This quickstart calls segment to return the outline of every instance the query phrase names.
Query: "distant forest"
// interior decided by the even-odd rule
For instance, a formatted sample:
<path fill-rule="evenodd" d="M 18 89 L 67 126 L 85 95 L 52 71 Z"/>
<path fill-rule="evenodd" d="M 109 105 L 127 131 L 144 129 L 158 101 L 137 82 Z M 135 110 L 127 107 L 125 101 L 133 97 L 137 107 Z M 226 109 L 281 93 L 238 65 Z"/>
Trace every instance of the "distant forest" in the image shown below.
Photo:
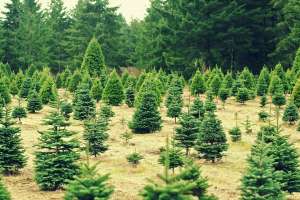
<path fill-rule="evenodd" d="M 257 72 L 265 65 L 271 68 L 279 62 L 285 67 L 290 67 L 300 44 L 300 0 L 152 0 L 144 20 L 134 20 L 128 25 L 123 16 L 117 12 L 118 8 L 109 6 L 108 0 L 79 0 L 74 10 L 68 12 L 63 5 L 63 0 L 52 0 L 49 8 L 42 10 L 36 0 L 12 0 L 6 4 L 0 20 L 0 61 L 9 64 L 14 71 L 27 68 L 31 65 L 38 67 L 48 66 L 53 72 L 61 72 L 66 68 L 75 69 L 80 67 L 85 50 L 91 38 L 95 37 L 101 45 L 107 66 L 113 68 L 132 66 L 144 69 L 162 69 L 167 72 L 176 71 L 182 74 L 186 77 L 190 77 L 200 65 L 213 67 L 217 65 L 225 70 L 237 71 L 246 66 L 253 72 Z"/>

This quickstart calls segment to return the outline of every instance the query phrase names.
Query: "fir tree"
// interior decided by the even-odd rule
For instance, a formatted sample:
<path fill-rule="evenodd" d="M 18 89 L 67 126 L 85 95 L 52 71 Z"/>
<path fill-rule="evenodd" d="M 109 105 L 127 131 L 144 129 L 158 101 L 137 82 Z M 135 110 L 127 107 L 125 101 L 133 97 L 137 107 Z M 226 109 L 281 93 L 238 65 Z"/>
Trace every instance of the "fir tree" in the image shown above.
<path fill-rule="evenodd" d="M 235 127 L 229 130 L 229 135 L 231 135 L 231 140 L 234 142 L 240 141 L 241 139 L 242 134 L 240 129 L 238 125 L 238 114 L 236 111 L 235 116 Z"/>
<path fill-rule="evenodd" d="M 57 100 L 57 90 L 54 82 L 52 78 L 49 77 L 43 84 L 40 91 L 40 96 L 43 104 L 47 104 L 51 102 L 53 102 Z"/>
<path fill-rule="evenodd" d="M 19 93 L 19 96 L 22 98 L 26 98 L 28 97 L 31 90 L 32 82 L 31 78 L 29 77 L 27 77 L 22 83 Z"/>
<path fill-rule="evenodd" d="M 295 86 L 294 86 L 292 94 L 292 98 L 294 103 L 297 107 L 299 110 L 300 106 L 300 79 L 298 79 Z"/>
<path fill-rule="evenodd" d="M 1 178 L 0 181 L 0 199 L 3 200 L 11 200 L 11 197 L 9 193 L 6 188 L 2 182 Z"/>
<path fill-rule="evenodd" d="M 227 139 L 220 121 L 220 120 L 217 119 L 215 114 L 211 113 L 208 113 L 204 118 L 201 124 L 200 129 L 196 143 L 196 150 L 199 152 L 200 156 L 207 160 L 214 162 L 222 158 L 224 153 L 222 153 L 228 149 Z"/>
<path fill-rule="evenodd" d="M 14 127 L 15 122 L 12 121 L 10 115 L 10 111 L 6 106 L 4 116 L 0 121 L 1 126 L 0 127 L 0 169 L 2 170 L 4 174 L 9 175 L 18 173 L 20 169 L 21 169 L 25 166 L 26 162 L 26 158 L 24 154 L 25 152 L 24 148 L 22 146 L 21 136 L 20 133 L 21 131 L 19 127 Z"/>
<path fill-rule="evenodd" d="M 97 165 L 82 164 L 80 174 L 74 177 L 74 180 L 73 180 L 68 183 L 65 195 L 64 200 L 85 199 L 87 200 L 90 199 L 95 199 L 108 200 L 113 192 L 114 191 L 113 187 L 106 182 L 110 179 L 108 174 L 102 176 L 97 173 Z"/>
<path fill-rule="evenodd" d="M 102 117 L 98 117 L 94 120 L 93 120 L 85 122 L 84 127 L 84 134 L 83 136 L 87 146 L 88 152 L 92 155 L 96 157 L 98 154 L 103 153 L 108 149 L 108 145 L 104 143 L 107 141 L 108 137 L 108 132 L 107 134 L 108 128 L 108 123 L 106 119 Z"/>
<path fill-rule="evenodd" d="M 225 103 L 228 98 L 230 95 L 230 90 L 224 87 L 221 87 L 219 91 L 219 97 L 221 100 L 223 104 L 223 108 L 225 108 Z"/>
<path fill-rule="evenodd" d="M 81 81 L 81 73 L 78 69 L 76 70 L 75 70 L 72 76 L 68 81 L 68 90 L 71 92 L 73 92 L 77 90 L 77 88 L 79 85 Z"/>
<path fill-rule="evenodd" d="M 96 108 L 95 103 L 92 98 L 90 94 L 89 88 L 87 84 L 81 84 L 76 91 L 75 97 L 73 101 L 74 109 L 74 118 L 78 120 L 84 120 L 89 119 L 95 116 L 95 110 Z"/>
<path fill-rule="evenodd" d="M 11 102 L 11 98 L 8 86 L 3 80 L 0 80 L 0 97 L 4 102 L 2 103 L 9 104 Z"/>
<path fill-rule="evenodd" d="M 27 114 L 25 108 L 19 105 L 20 106 L 15 107 L 12 112 L 12 117 L 14 118 L 18 118 L 19 122 L 22 123 L 21 120 L 22 118 L 26 118 L 27 116 Z"/>
<path fill-rule="evenodd" d="M 41 190 L 52 191 L 56 190 L 60 188 L 69 180 L 73 179 L 74 175 L 78 174 L 79 168 L 76 163 L 80 157 L 77 151 L 79 147 L 79 142 L 75 139 L 73 137 L 75 133 L 68 130 L 67 127 L 70 125 L 65 121 L 64 117 L 57 112 L 54 112 L 45 118 L 44 123 L 45 125 L 50 126 L 46 131 L 40 131 L 40 136 L 38 146 L 37 144 L 38 150 L 36 151 L 35 166 L 35 179 Z"/>
<path fill-rule="evenodd" d="M 264 95 L 260 97 L 260 105 L 261 107 L 265 107 L 265 106 L 268 102 L 267 103 L 268 100 L 266 95 Z"/>
<path fill-rule="evenodd" d="M 242 88 L 238 89 L 238 92 L 236 98 L 237 102 L 244 104 L 246 104 L 244 103 L 250 99 L 249 92 L 249 90 L 248 89 L 244 87 L 245 88 Z"/>
<path fill-rule="evenodd" d="M 241 194 L 241 200 L 257 199 L 272 200 L 281 200 L 285 199 L 282 191 L 281 190 L 280 184 L 277 180 L 277 175 L 273 167 L 274 161 L 272 157 L 268 156 L 268 148 L 265 143 L 260 142 L 255 145 L 252 148 L 251 154 L 248 159 L 248 167 L 245 174 L 242 179 Z"/>
<path fill-rule="evenodd" d="M 73 111 L 73 108 L 71 103 L 64 101 L 63 101 L 60 106 L 60 111 L 63 116 L 64 116 L 67 121 L 70 119 L 70 115 Z"/>
<path fill-rule="evenodd" d="M 142 96 L 140 105 L 137 108 L 135 112 L 132 120 L 129 125 L 130 128 L 136 133 L 151 133 L 160 130 L 162 121 L 161 118 L 159 111 L 157 109 L 158 106 L 156 98 L 156 94 L 152 91 L 151 90 L 149 91 L 145 91 Z"/>
<path fill-rule="evenodd" d="M 245 122 L 243 123 L 245 130 L 246 133 L 248 134 L 252 133 L 252 124 L 249 118 L 249 116 L 247 116 Z"/>
<path fill-rule="evenodd" d="M 140 162 L 143 158 L 143 156 L 136 152 L 135 152 L 131 154 L 130 154 L 126 157 L 128 162 L 131 164 L 132 164 L 133 167 L 137 167 L 138 164 L 140 164 Z"/>
<path fill-rule="evenodd" d="M 204 105 L 202 101 L 201 101 L 199 97 L 196 97 L 191 107 L 190 111 L 191 115 L 192 115 L 196 118 L 200 119 L 204 117 L 205 111 Z"/>
<path fill-rule="evenodd" d="M 128 70 L 126 69 L 124 73 L 122 73 L 121 81 L 123 86 L 125 86 L 126 83 L 130 75 L 129 74 Z"/>
<path fill-rule="evenodd" d="M 273 74 L 271 77 L 271 79 L 268 90 L 269 94 L 272 96 L 277 92 L 284 92 L 284 89 L 282 81 L 276 74 Z"/>
<path fill-rule="evenodd" d="M 213 96 L 218 96 L 222 81 L 222 79 L 219 74 L 216 74 L 211 81 L 209 86 L 211 93 L 212 91 Z"/>
<path fill-rule="evenodd" d="M 135 90 L 133 85 L 131 84 L 126 88 L 125 93 L 125 101 L 128 106 L 129 108 L 130 106 L 130 108 L 134 106 L 135 96 Z"/>
<path fill-rule="evenodd" d="M 106 104 L 105 104 L 101 106 L 100 109 L 100 114 L 99 112 L 100 117 L 102 117 L 106 119 L 108 122 L 111 117 L 114 117 L 115 113 L 113 111 L 111 106 Z"/>
<path fill-rule="evenodd" d="M 167 116 L 175 119 L 175 125 L 176 123 L 176 119 L 181 113 L 181 112 L 183 105 L 183 100 L 181 92 L 179 88 L 178 88 L 174 85 L 170 85 L 169 87 L 167 99 L 166 98 Z"/>
<path fill-rule="evenodd" d="M 103 88 L 100 80 L 98 79 L 94 79 L 93 82 L 92 89 L 91 87 L 91 92 L 92 96 L 96 102 L 99 102 L 101 100 L 102 96 Z"/>
<path fill-rule="evenodd" d="M 208 92 L 207 95 L 204 105 L 205 112 L 212 112 L 212 113 L 216 111 L 217 107 L 214 101 L 213 97 L 212 97 L 210 92 Z"/>
<path fill-rule="evenodd" d="M 239 88 L 244 88 L 244 86 L 242 82 L 238 77 L 233 84 L 231 90 L 231 95 L 236 97 L 238 93 Z"/>
<path fill-rule="evenodd" d="M 223 80 L 221 85 L 225 88 L 231 90 L 233 83 L 234 79 L 233 81 L 232 73 L 230 72 L 226 74 Z"/>
<path fill-rule="evenodd" d="M 274 105 L 279 107 L 279 108 L 284 105 L 286 104 L 285 94 L 284 96 L 283 92 L 277 91 L 272 97 L 272 102 Z"/>
<path fill-rule="evenodd" d="M 296 106 L 293 102 L 290 102 L 287 106 L 284 112 L 282 120 L 289 123 L 290 125 L 295 124 L 295 122 L 299 119 L 299 115 L 298 110 Z"/>
<path fill-rule="evenodd" d="M 270 114 L 264 111 L 260 111 L 258 114 L 259 116 L 259 120 L 265 122 L 266 122 L 269 117 L 271 117 L 268 115 Z"/>
<path fill-rule="evenodd" d="M 264 66 L 260 73 L 257 84 L 257 95 L 259 96 L 263 96 L 267 94 L 269 85 L 269 81 L 270 77 L 269 74 L 269 70 L 265 67 Z"/>
<path fill-rule="evenodd" d="M 124 93 L 122 84 L 116 71 L 114 70 L 110 75 L 109 79 L 104 89 L 103 94 L 103 100 L 110 105 L 118 106 L 119 105 L 123 102 L 124 98 Z"/>
<path fill-rule="evenodd" d="M 204 94 L 206 90 L 206 87 L 204 79 L 199 70 L 197 70 L 192 80 L 191 85 L 190 87 L 192 95 L 195 95 Z"/>
<path fill-rule="evenodd" d="M 32 90 L 30 93 L 28 98 L 27 109 L 29 113 L 35 113 L 36 111 L 40 111 L 42 108 L 42 103 L 41 99 L 35 90 Z"/>
<path fill-rule="evenodd" d="M 19 93 L 19 89 L 17 85 L 17 84 L 15 79 L 11 81 L 10 84 L 10 88 L 9 88 L 10 90 L 10 94 L 14 96 L 18 94 Z"/>
<path fill-rule="evenodd" d="M 174 138 L 179 146 L 185 148 L 186 152 L 186 156 L 188 156 L 190 151 L 190 148 L 194 147 L 199 131 L 199 126 L 198 122 L 191 114 L 187 113 L 183 113 L 180 118 L 179 122 L 180 126 L 177 128 L 176 129 L 175 137 Z"/>

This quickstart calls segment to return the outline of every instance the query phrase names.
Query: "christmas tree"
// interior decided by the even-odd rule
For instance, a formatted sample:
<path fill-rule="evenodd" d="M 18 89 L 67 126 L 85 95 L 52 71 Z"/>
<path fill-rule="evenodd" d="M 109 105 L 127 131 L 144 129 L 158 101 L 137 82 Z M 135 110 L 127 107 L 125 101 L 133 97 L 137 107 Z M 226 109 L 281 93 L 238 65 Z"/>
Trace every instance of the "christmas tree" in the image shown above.
<path fill-rule="evenodd" d="M 14 96 L 18 94 L 19 92 L 19 88 L 18 87 L 15 79 L 13 79 L 12 81 L 11 79 L 9 90 L 10 90 L 10 94 Z"/>
<path fill-rule="evenodd" d="M 299 110 L 300 106 L 300 79 L 298 79 L 293 89 L 292 96 L 293 101 L 295 105 L 296 105 Z"/>
<path fill-rule="evenodd" d="M 289 123 L 291 125 L 295 124 L 295 122 L 299 119 L 299 115 L 298 110 L 295 104 L 291 101 L 287 106 L 284 112 L 282 120 Z"/>
<path fill-rule="evenodd" d="M 114 117 L 115 113 L 113 111 L 111 106 L 106 104 L 105 104 L 100 107 L 100 111 L 99 116 L 105 118 L 108 122 L 111 117 Z"/>
<path fill-rule="evenodd" d="M 73 92 L 77 90 L 77 88 L 80 84 L 81 80 L 81 74 L 80 69 L 79 71 L 78 69 L 74 71 L 73 75 L 69 78 L 68 83 L 68 90 L 71 92 Z"/>
<path fill-rule="evenodd" d="M 283 92 L 284 91 L 278 91 L 280 90 L 276 91 L 272 97 L 272 102 L 274 105 L 279 107 L 279 108 L 284 105 L 285 105 L 286 101 L 285 96 Z"/>
<path fill-rule="evenodd" d="M 74 111 L 74 118 L 78 120 L 84 120 L 89 119 L 95 116 L 95 111 L 96 107 L 95 103 L 92 98 L 90 94 L 89 87 L 88 85 L 83 83 L 83 84 L 80 85 L 76 91 L 75 97 L 73 101 Z"/>
<path fill-rule="evenodd" d="M 235 127 L 229 130 L 229 135 L 231 135 L 231 140 L 234 142 L 240 141 L 241 139 L 241 131 L 238 125 L 238 114 L 236 111 L 235 116 Z"/>
<path fill-rule="evenodd" d="M 6 105 L 7 104 L 11 102 L 11 98 L 8 86 L 3 80 L 0 80 L 0 96 Z"/>
<path fill-rule="evenodd" d="M 190 109 L 190 114 L 194 116 L 196 118 L 200 119 L 204 117 L 205 111 L 204 105 L 202 101 L 201 101 L 199 97 L 196 97 Z"/>
<path fill-rule="evenodd" d="M 62 101 L 60 107 L 60 111 L 63 116 L 64 116 L 67 121 L 70 119 L 70 115 L 73 111 L 73 109 L 72 104 L 66 101 Z"/>
<path fill-rule="evenodd" d="M 267 94 L 270 80 L 270 77 L 268 68 L 264 66 L 260 73 L 257 84 L 257 95 L 259 96 L 263 96 Z"/>
<path fill-rule="evenodd" d="M 3 184 L 0 178 L 0 199 L 3 200 L 11 200 L 10 194 L 9 193 Z"/>
<path fill-rule="evenodd" d="M 27 114 L 25 108 L 19 105 L 20 106 L 15 107 L 12 112 L 12 117 L 14 118 L 18 118 L 19 122 L 22 123 L 21 119 L 24 118 L 28 117 L 27 116 Z"/>
<path fill-rule="evenodd" d="M 191 93 L 194 95 L 204 94 L 206 90 L 206 87 L 204 79 L 199 70 L 198 69 L 193 77 L 190 88 L 191 89 Z"/>
<path fill-rule="evenodd" d="M 121 104 L 123 102 L 124 98 L 124 93 L 122 84 L 120 79 L 116 71 L 114 70 L 110 75 L 109 79 L 104 89 L 103 94 L 103 99 L 107 104 L 117 106 Z"/>
<path fill-rule="evenodd" d="M 126 88 L 125 93 L 125 101 L 128 106 L 129 108 L 130 106 L 130 108 L 134 106 L 135 96 L 135 92 L 134 85 L 131 84 Z"/>
<path fill-rule="evenodd" d="M 151 133 L 157 131 L 161 129 L 161 124 L 162 122 L 160 114 L 157 107 L 158 107 L 156 96 L 155 92 L 150 90 L 151 91 L 145 91 L 142 96 L 140 105 L 137 107 L 132 120 L 129 125 L 130 128 L 136 133 Z"/>
<path fill-rule="evenodd" d="M 187 113 L 183 113 L 180 118 L 179 122 L 180 126 L 177 128 L 176 129 L 175 137 L 174 138 L 178 145 L 179 146 L 185 148 L 186 152 L 186 156 L 188 156 L 190 151 L 190 148 L 194 147 L 199 131 L 199 125 L 197 120 L 191 114 Z"/>
<path fill-rule="evenodd" d="M 265 106 L 268 102 L 267 103 L 268 100 L 266 95 L 264 95 L 260 97 L 260 105 L 261 107 L 265 107 Z"/>
<path fill-rule="evenodd" d="M 91 165 L 88 163 L 82 165 L 80 174 L 74 177 L 74 180 L 70 181 L 67 186 L 65 195 L 64 200 L 76 200 L 74 199 L 90 200 L 95 199 L 108 200 L 113 192 L 113 187 L 106 182 L 110 179 L 108 174 L 102 176 L 97 173 L 97 164 L 95 165 Z"/>
<path fill-rule="evenodd" d="M 168 95 L 166 100 L 167 114 L 168 117 L 174 118 L 176 125 L 176 119 L 181 113 L 181 112 L 183 105 L 183 100 L 180 88 L 179 88 L 174 85 L 170 85 L 168 92 Z"/>
<path fill-rule="evenodd" d="M 30 77 L 26 77 L 26 78 L 22 83 L 19 93 L 19 96 L 22 98 L 27 98 L 30 93 L 32 84 L 32 81 Z"/>
<path fill-rule="evenodd" d="M 43 104 L 48 104 L 49 102 L 53 102 L 57 100 L 57 96 L 58 96 L 56 87 L 54 82 L 52 78 L 49 77 L 43 84 L 40 91 L 40 96 Z"/>
<path fill-rule="evenodd" d="M 57 112 L 53 112 L 44 119 L 44 124 L 50 127 L 45 131 L 40 131 L 40 136 L 38 146 L 37 144 L 38 150 L 36 151 L 35 166 L 35 179 L 41 190 L 52 191 L 56 190 L 60 188 L 69 180 L 73 179 L 74 175 L 78 174 L 79 168 L 76 163 L 80 157 L 77 151 L 79 147 L 79 143 L 74 137 L 74 132 L 68 130 L 69 123 L 67 123 L 62 115 Z"/>
<path fill-rule="evenodd" d="M 217 119 L 215 114 L 211 113 L 207 113 L 202 122 L 200 128 L 195 148 L 199 152 L 200 156 L 207 160 L 214 162 L 222 158 L 224 153 L 222 153 L 228 149 L 227 139 L 220 121 L 220 120 Z"/>
<path fill-rule="evenodd" d="M 216 74 L 212 79 L 209 86 L 210 89 L 208 89 L 212 92 L 213 96 L 217 97 L 218 96 L 222 81 L 222 79 L 219 74 Z"/>
<path fill-rule="evenodd" d="M 14 127 L 15 122 L 12 121 L 10 115 L 10 111 L 6 106 L 5 111 L 3 118 L 0 121 L 1 126 L 0 127 L 0 169 L 2 170 L 4 174 L 9 175 L 18 173 L 20 169 L 21 169 L 25 166 L 26 162 L 26 158 L 24 154 L 25 151 L 22 145 L 21 137 L 20 132 L 21 132 L 20 128 L 16 127 Z"/>
<path fill-rule="evenodd" d="M 42 108 L 42 102 L 39 96 L 35 90 L 32 90 L 29 95 L 28 99 L 27 108 L 28 112 L 33 113 L 37 112 L 35 111 L 40 111 Z"/>
<path fill-rule="evenodd" d="M 135 152 L 131 154 L 130 154 L 126 157 L 128 162 L 131 164 L 132 164 L 132 166 L 136 168 L 139 163 L 140 165 L 140 162 L 143 158 L 144 157 L 140 154 L 136 152 Z"/>
<path fill-rule="evenodd" d="M 224 87 L 221 87 L 219 91 L 219 97 L 221 100 L 223 104 L 223 108 L 225 108 L 225 103 L 228 98 L 230 95 L 230 90 Z"/>
<path fill-rule="evenodd" d="M 271 79 L 268 90 L 269 94 L 272 96 L 277 92 L 279 91 L 282 92 L 284 91 L 284 89 L 282 81 L 276 74 L 273 74 L 271 77 Z"/>
<path fill-rule="evenodd" d="M 98 79 L 94 79 L 93 82 L 91 90 L 91 93 L 94 100 L 96 100 L 96 102 L 99 102 L 101 100 L 102 96 L 103 88 L 100 80 Z"/>
<path fill-rule="evenodd" d="M 249 90 L 247 88 L 243 87 L 244 88 L 239 88 L 238 91 L 236 98 L 237 102 L 244 104 L 246 104 L 244 103 L 250 99 L 249 93 Z"/>

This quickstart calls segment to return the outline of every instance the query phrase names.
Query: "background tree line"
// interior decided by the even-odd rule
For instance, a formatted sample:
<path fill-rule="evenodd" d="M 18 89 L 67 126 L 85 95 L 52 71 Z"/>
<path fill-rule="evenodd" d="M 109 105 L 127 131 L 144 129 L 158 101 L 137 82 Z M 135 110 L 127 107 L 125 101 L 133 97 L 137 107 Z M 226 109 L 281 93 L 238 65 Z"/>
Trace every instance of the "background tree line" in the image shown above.
<path fill-rule="evenodd" d="M 166 71 L 177 71 L 188 77 L 192 75 L 199 63 L 209 66 L 217 65 L 226 70 L 239 70 L 247 65 L 251 71 L 258 72 L 264 65 L 273 66 L 280 61 L 285 67 L 291 66 L 293 60 L 300 43 L 300 18 L 297 14 L 300 9 L 300 2 L 296 0 L 263 0 L 259 1 L 241 0 L 152 0 L 145 19 L 140 21 L 134 20 L 128 25 L 123 16 L 117 13 L 117 7 L 110 7 L 107 0 L 79 0 L 75 9 L 68 13 L 64 7 L 62 0 L 52 0 L 49 8 L 45 10 L 41 9 L 36 0 L 13 0 L 7 4 L 1 23 L 1 40 L 0 57 L 3 63 L 9 63 L 14 70 L 24 69 L 33 64 L 39 66 L 48 66 L 55 72 L 60 71 L 68 66 L 73 69 L 80 67 L 83 55 L 89 41 L 94 36 L 101 44 L 107 65 L 112 67 L 129 66 L 134 66 L 147 69 L 162 68 Z"/>

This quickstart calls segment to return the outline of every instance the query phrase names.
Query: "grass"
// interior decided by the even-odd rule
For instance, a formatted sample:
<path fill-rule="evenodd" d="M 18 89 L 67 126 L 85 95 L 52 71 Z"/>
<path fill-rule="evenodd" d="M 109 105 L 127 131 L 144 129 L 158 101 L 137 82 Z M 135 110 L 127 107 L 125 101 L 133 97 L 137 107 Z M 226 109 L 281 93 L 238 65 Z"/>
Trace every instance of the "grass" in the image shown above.
<path fill-rule="evenodd" d="M 100 174 L 110 173 L 110 183 L 115 186 L 115 191 L 112 197 L 115 200 L 139 200 L 138 192 L 148 183 L 148 179 L 157 179 L 157 174 L 163 172 L 163 167 L 158 162 L 159 152 L 159 148 L 164 146 L 166 135 L 173 135 L 173 130 L 176 126 L 173 119 L 166 117 L 166 110 L 164 106 L 161 109 L 163 120 L 163 127 L 160 132 L 152 134 L 138 135 L 134 135 L 127 146 L 120 135 L 125 132 L 122 122 L 122 118 L 125 118 L 126 122 L 130 121 L 134 111 L 134 108 L 129 108 L 125 105 L 112 108 L 116 114 L 111 120 L 109 134 L 109 150 L 97 158 L 91 157 L 91 162 L 100 162 L 99 171 Z M 202 167 L 203 176 L 207 177 L 210 185 L 209 191 L 219 197 L 220 200 L 235 200 L 239 199 L 239 191 L 240 179 L 246 167 L 246 159 L 251 147 L 255 140 L 257 131 L 263 123 L 258 121 L 258 113 L 261 109 L 259 106 L 259 99 L 249 101 L 244 105 L 235 102 L 234 99 L 229 99 L 223 110 L 219 100 L 217 114 L 222 121 L 230 145 L 225 157 L 218 163 L 214 164 L 199 160 L 196 161 Z M 63 191 L 49 192 L 41 192 L 33 180 L 34 172 L 34 167 L 33 162 L 35 149 L 34 145 L 38 142 L 39 133 L 36 131 L 46 129 L 41 125 L 42 119 L 53 109 L 46 106 L 40 113 L 33 114 L 29 114 L 20 126 L 22 130 L 23 143 L 26 150 L 26 154 L 28 158 L 28 163 L 25 169 L 18 176 L 4 177 L 4 181 L 12 195 L 12 200 L 63 200 Z M 234 113 L 238 111 L 238 124 L 245 122 L 247 115 L 254 126 L 252 135 L 244 135 L 244 127 L 240 125 L 243 132 L 242 141 L 237 143 L 231 143 L 228 130 L 235 126 Z M 290 141 L 294 143 L 296 147 L 300 148 L 300 134 L 296 130 L 296 126 L 289 126 L 284 124 L 282 127 L 284 135 L 290 135 Z M 135 151 L 141 153 L 144 158 L 141 163 L 137 168 L 133 168 L 127 161 L 126 156 Z M 79 139 L 83 131 L 82 122 L 71 120 L 72 125 L 70 129 L 78 132 Z M 288 198 L 292 200 L 300 199 L 300 195 L 296 194 Z M 188 103 L 189 95 L 185 92 L 184 97 L 186 105 Z M 16 105 L 18 101 L 14 100 L 13 104 Z M 196 152 L 192 153 L 196 158 Z M 267 105 L 266 111 L 270 110 Z"/>

